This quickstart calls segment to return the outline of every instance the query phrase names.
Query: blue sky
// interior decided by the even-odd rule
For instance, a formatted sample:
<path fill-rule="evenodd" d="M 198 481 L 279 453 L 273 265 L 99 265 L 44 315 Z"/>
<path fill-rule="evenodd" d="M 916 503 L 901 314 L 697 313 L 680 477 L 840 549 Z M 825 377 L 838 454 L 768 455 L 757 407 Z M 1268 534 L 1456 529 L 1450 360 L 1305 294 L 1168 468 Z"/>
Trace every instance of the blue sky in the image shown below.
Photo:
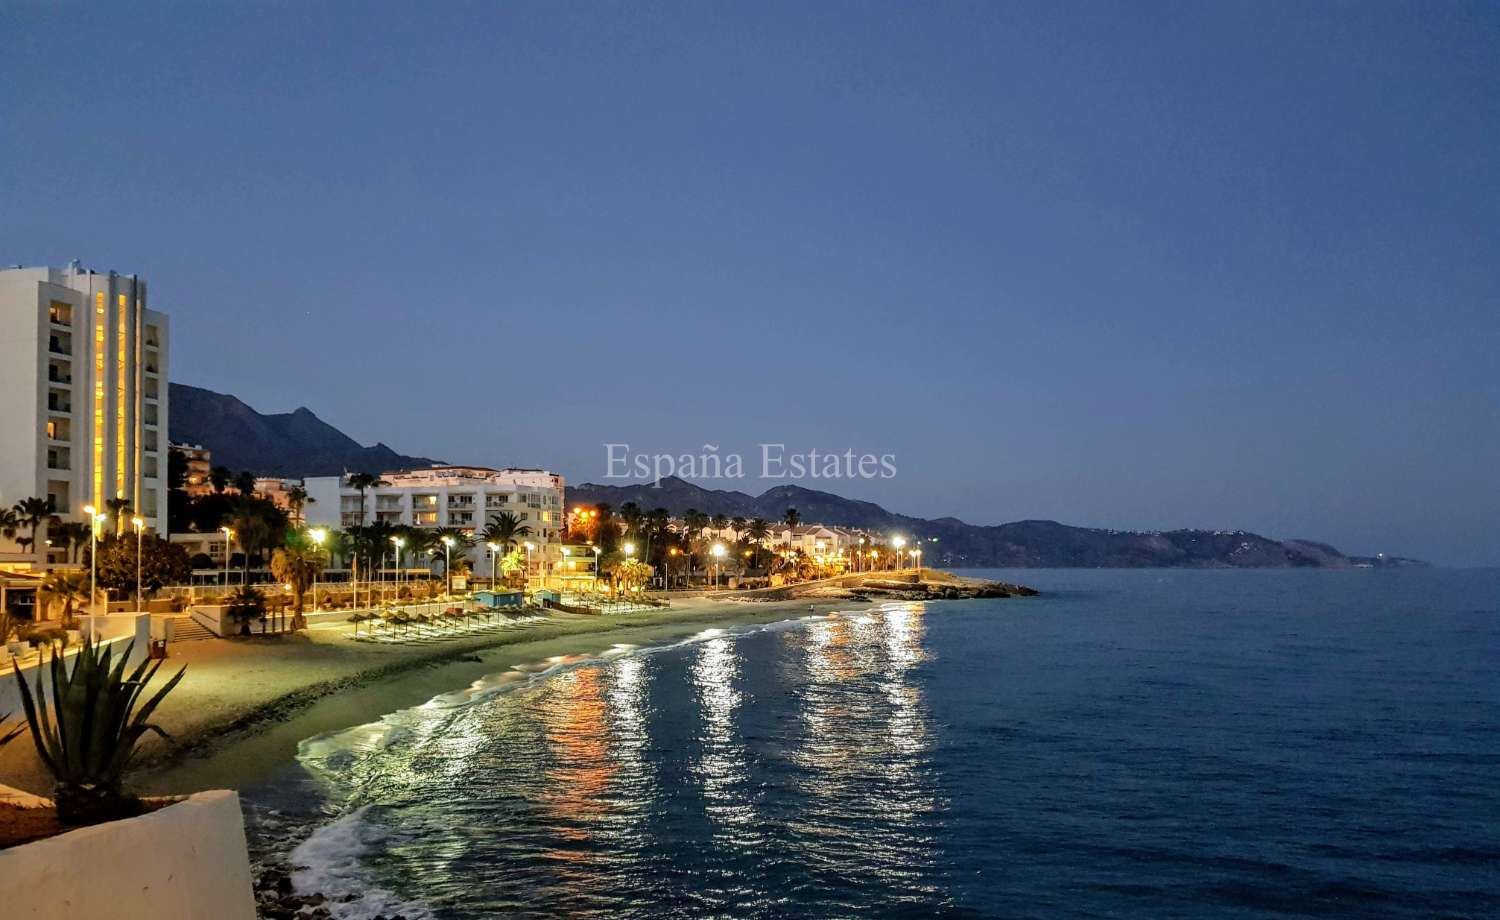
<path fill-rule="evenodd" d="M 238 395 L 265 412 L 306 406 L 363 441 L 462 462 L 553 466 L 579 482 L 605 474 L 604 442 L 625 441 L 639 452 L 756 451 L 756 444 L 896 454 L 895 479 L 814 484 L 911 513 L 992 523 L 1034 516 L 1115 528 L 1238 527 L 1462 564 L 1500 564 L 1500 391 L 1494 354 L 1500 333 L 1500 6 L 1478 4 L 859 4 L 9 4 L 0 13 L 8 51 L 0 63 L 0 263 L 84 263 L 143 274 L 174 321 L 173 378 Z"/>

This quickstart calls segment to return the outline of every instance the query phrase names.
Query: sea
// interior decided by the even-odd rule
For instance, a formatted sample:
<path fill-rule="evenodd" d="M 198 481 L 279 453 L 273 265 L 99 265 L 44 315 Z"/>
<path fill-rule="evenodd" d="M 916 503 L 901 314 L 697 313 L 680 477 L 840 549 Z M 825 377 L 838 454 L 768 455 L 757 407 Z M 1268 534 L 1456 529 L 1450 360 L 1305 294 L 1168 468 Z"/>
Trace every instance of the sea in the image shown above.
<path fill-rule="evenodd" d="M 337 918 L 809 918 L 1500 918 L 1500 570 L 1092 570 L 962 571 L 1038 587 L 1040 598 L 858 604 L 765 625 L 713 629 L 658 647 L 623 646 L 500 675 L 370 723 L 302 742 L 296 766 L 245 795 L 254 852 L 288 854 L 299 890 L 323 893 Z"/>

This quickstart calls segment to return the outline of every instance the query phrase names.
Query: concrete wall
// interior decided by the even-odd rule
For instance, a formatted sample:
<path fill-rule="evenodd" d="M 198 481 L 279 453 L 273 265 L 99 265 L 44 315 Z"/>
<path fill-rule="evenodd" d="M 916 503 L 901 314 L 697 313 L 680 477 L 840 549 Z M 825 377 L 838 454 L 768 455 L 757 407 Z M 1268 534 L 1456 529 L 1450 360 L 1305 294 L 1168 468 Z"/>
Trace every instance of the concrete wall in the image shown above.
<path fill-rule="evenodd" d="M 242 817 L 237 795 L 230 791 L 211 791 L 140 817 L 80 829 L 0 852 L 0 879 L 5 879 L 4 917 L 16 920 L 96 920 L 102 916 L 118 920 L 162 920 L 166 918 L 208 918 L 212 920 L 255 920 L 256 913 Z"/>
<path fill-rule="evenodd" d="M 114 645 L 114 655 L 123 654 L 126 643 L 136 636 L 137 628 L 143 636 L 135 640 L 131 660 L 132 667 L 149 653 L 149 615 L 142 615 L 139 619 L 134 616 L 97 618 L 116 621 L 110 630 L 101 636 L 101 643 Z M 8 653 L 0 647 L 0 658 L 4 663 L 0 668 L 0 715 L 9 714 L 19 720 L 23 715 L 23 705 Z M 45 656 L 29 655 L 21 667 L 22 676 L 35 697 L 37 677 L 40 673 L 45 699 L 51 699 L 51 651 L 46 651 Z M 72 660 L 79 647 L 74 646 L 64 652 L 65 665 L 70 671 L 74 664 Z M 87 618 L 80 618 L 80 630 Z M 15 743 L 31 743 L 19 738 Z"/>

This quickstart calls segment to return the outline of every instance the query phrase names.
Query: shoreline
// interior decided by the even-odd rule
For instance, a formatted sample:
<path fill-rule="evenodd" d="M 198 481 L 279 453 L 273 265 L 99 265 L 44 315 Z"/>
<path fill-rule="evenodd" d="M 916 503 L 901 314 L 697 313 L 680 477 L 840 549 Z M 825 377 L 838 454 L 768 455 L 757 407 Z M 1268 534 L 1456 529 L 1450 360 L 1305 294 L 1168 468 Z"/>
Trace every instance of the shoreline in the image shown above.
<path fill-rule="evenodd" d="M 922 579 L 931 589 L 891 585 L 891 573 L 872 573 L 776 589 L 674 598 L 671 608 L 602 615 L 557 613 L 531 627 L 447 638 L 429 644 L 391 645 L 353 641 L 348 626 L 332 625 L 282 637 L 184 642 L 173 646 L 157 677 L 161 682 L 185 665 L 187 675 L 153 718 L 172 738 L 147 740 L 126 784 L 141 795 L 183 794 L 215 788 L 240 788 L 262 782 L 294 762 L 300 744 L 307 738 L 372 722 L 390 713 L 472 685 L 476 680 L 519 667 L 538 667 L 571 656 L 594 657 L 619 644 L 645 646 L 683 640 L 706 628 L 760 624 L 829 611 L 883 597 L 894 600 L 951 598 L 954 590 L 981 591 L 1013 587 L 926 569 Z M 0 780 L 27 791 L 47 795 L 51 785 L 30 744 L 15 743 L 0 749 Z"/>
<path fill-rule="evenodd" d="M 133 785 L 142 794 L 184 793 L 213 788 L 241 788 L 263 782 L 295 762 L 299 747 L 306 739 L 376 721 L 381 717 L 472 686 L 475 682 L 510 670 L 549 667 L 569 659 L 594 658 L 620 644 L 641 646 L 665 644 L 690 637 L 707 628 L 760 624 L 834 610 L 841 604 L 798 601 L 750 604 L 715 601 L 653 614 L 626 614 L 544 623 L 524 632 L 454 640 L 383 667 L 367 669 L 335 681 L 300 687 L 230 727 L 203 733 L 173 752 L 144 761 Z"/>

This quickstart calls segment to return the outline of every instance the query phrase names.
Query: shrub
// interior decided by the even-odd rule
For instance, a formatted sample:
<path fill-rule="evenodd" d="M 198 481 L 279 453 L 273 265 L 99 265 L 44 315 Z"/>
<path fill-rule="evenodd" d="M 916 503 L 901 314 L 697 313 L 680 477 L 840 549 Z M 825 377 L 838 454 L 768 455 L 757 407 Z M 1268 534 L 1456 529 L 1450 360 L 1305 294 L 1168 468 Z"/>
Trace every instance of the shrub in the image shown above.
<path fill-rule="evenodd" d="M 166 732 L 147 720 L 166 695 L 180 682 L 186 669 L 181 670 L 137 710 L 142 692 L 159 670 L 161 662 L 143 661 L 126 677 L 131 645 L 116 660 L 110 647 L 101 648 L 86 638 L 69 671 L 61 653 L 55 651 L 50 659 L 51 701 L 50 712 L 39 668 L 34 693 L 18 671 L 17 678 L 27 722 L 40 759 L 56 782 L 54 798 L 59 820 L 66 824 L 89 824 L 139 814 L 142 809 L 139 799 L 123 791 L 123 779 L 142 737 L 150 731 L 167 738 Z"/>

